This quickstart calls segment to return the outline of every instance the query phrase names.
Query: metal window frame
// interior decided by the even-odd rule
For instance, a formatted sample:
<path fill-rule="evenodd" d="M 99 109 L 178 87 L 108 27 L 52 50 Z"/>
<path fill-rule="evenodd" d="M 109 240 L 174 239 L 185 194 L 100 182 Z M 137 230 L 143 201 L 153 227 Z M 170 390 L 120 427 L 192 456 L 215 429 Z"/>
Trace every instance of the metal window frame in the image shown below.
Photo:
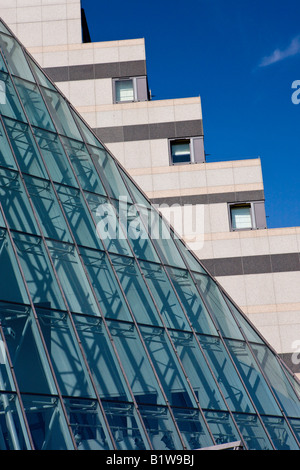
<path fill-rule="evenodd" d="M 242 202 L 228 203 L 228 210 L 229 224 L 230 232 L 256 230 L 256 224 L 254 208 L 253 201 L 244 201 L 246 202 Z M 251 228 L 234 228 L 232 222 L 232 209 L 236 207 L 249 207 L 250 209 L 251 223 Z"/>
<path fill-rule="evenodd" d="M 138 95 L 137 83 L 137 79 L 142 78 L 147 78 L 146 75 L 140 75 L 138 76 L 120 77 L 112 79 L 113 102 L 115 104 L 129 103 L 138 102 L 140 101 Z M 121 101 L 117 100 L 116 87 L 116 83 L 120 82 L 121 81 L 132 81 L 133 89 L 133 100 L 127 100 Z"/>

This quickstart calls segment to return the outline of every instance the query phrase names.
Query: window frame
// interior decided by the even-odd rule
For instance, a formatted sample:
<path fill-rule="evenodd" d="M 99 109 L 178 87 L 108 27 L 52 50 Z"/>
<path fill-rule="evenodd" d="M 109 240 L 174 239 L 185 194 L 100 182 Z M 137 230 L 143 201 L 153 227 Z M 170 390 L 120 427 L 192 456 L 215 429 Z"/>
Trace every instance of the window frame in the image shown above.
<path fill-rule="evenodd" d="M 266 229 L 267 227 L 265 223 L 265 226 L 261 226 L 257 223 L 256 210 L 256 206 L 255 206 L 257 203 L 264 204 L 264 201 L 260 200 L 261 201 L 245 201 L 230 203 L 228 203 L 228 207 L 229 227 L 231 232 L 245 231 L 250 230 L 255 230 Z M 232 218 L 232 208 L 237 207 L 247 207 L 245 206 L 249 206 L 250 210 L 251 222 L 251 228 L 235 228 L 233 227 Z"/>
<path fill-rule="evenodd" d="M 114 78 L 112 79 L 113 89 L 113 103 L 115 104 L 130 103 L 142 101 L 148 101 L 149 99 L 149 95 L 147 81 L 147 77 L 146 75 L 142 75 L 140 76 L 136 76 L 120 77 Z M 133 100 L 125 100 L 123 101 L 117 100 L 116 84 L 122 81 L 132 81 L 133 89 Z M 143 79 L 146 81 L 147 89 L 147 96 L 148 94 L 147 100 L 143 99 L 139 96 L 137 83 L 138 79 Z"/>

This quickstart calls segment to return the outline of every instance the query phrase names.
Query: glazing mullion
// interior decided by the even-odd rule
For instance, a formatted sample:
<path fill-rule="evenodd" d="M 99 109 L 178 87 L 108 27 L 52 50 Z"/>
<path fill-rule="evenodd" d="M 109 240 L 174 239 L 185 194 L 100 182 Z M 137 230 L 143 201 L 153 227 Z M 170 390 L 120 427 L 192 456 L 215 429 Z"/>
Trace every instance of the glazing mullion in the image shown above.
<path fill-rule="evenodd" d="M 171 408 L 160 381 L 152 361 L 149 354 L 147 347 L 140 331 L 131 307 L 126 299 L 126 295 L 120 282 L 114 266 L 111 260 L 110 255 L 104 246 L 106 253 L 119 286 L 123 295 L 131 316 L 140 340 L 142 344 L 153 372 L 155 376 L 160 389 L 164 398 L 177 433 L 178 433 L 183 448 L 185 448 L 185 444 L 183 440 Z M 97 173 L 103 186 L 106 191 L 105 185 L 100 174 L 97 170 L 94 165 L 95 170 Z M 79 131 L 83 139 L 83 141 L 87 146 L 85 138 L 78 125 Z M 131 251 L 139 269 L 140 270 L 139 264 L 138 264 L 135 256 L 130 245 L 129 246 Z M 97 225 L 92 213 L 89 208 L 90 214 L 94 222 L 96 228 Z M 85 200 L 85 196 L 80 184 L 78 183 L 82 193 Z M 108 200 L 110 201 L 110 197 L 106 190 Z M 135 399 L 134 400 L 138 411 L 137 403 Z M 138 410 L 139 415 L 143 424 L 142 418 Z M 122 224 L 120 224 L 121 229 L 123 230 Z M 115 206 L 110 202 L 113 208 Z M 119 219 L 116 213 L 117 221 Z M 146 284 L 147 290 L 149 286 Z"/>

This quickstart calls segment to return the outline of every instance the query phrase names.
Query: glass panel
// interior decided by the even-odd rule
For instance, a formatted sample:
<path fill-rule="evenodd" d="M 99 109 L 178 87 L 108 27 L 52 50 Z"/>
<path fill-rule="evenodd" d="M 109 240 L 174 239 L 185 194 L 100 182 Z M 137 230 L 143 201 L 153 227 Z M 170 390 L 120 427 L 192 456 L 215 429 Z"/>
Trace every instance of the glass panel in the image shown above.
<path fill-rule="evenodd" d="M 105 196 L 106 193 L 100 180 L 98 176 L 93 163 L 85 145 L 83 143 L 74 141 L 70 139 L 62 138 L 62 142 L 67 153 L 70 159 L 72 165 L 77 176 L 81 186 L 84 190 L 100 194 Z"/>
<path fill-rule="evenodd" d="M 264 373 L 272 386 L 273 389 L 287 416 L 300 418 L 300 401 L 291 386 L 276 358 L 272 352 L 264 345 L 253 345 L 252 348 Z"/>
<path fill-rule="evenodd" d="M 272 441 L 275 446 L 276 450 L 299 450 L 299 447 L 294 438 L 287 424 L 283 418 L 276 417 L 262 417 L 263 420 L 269 434 L 270 434 Z"/>
<path fill-rule="evenodd" d="M 104 148 L 103 147 L 99 140 L 89 128 L 87 123 L 84 122 L 83 118 L 79 115 L 71 108 L 70 108 L 73 116 L 77 124 L 80 129 L 87 144 L 93 145 L 97 147 L 98 145 L 100 148 Z"/>
<path fill-rule="evenodd" d="M 65 222 L 57 200 L 49 181 L 41 180 L 27 176 L 24 176 L 25 183 L 36 211 L 45 237 L 51 238 L 63 241 L 70 242 L 72 241 L 66 222 Z"/>
<path fill-rule="evenodd" d="M 128 101 L 134 101 L 134 94 L 133 81 L 134 80 L 131 79 L 127 80 L 116 80 L 115 83 L 116 100 L 117 102 Z"/>
<path fill-rule="evenodd" d="M 63 313 L 37 309 L 37 314 L 46 345 L 61 393 L 73 397 L 96 397 L 89 382 L 88 374 L 73 330 L 67 315 Z"/>
<path fill-rule="evenodd" d="M 53 181 L 71 186 L 78 187 L 77 183 L 67 158 L 60 141 L 58 135 L 39 129 L 33 127 L 34 134 L 41 151 L 43 157 L 48 170 L 51 177 Z"/>
<path fill-rule="evenodd" d="M 222 410 L 226 409 L 224 402 L 207 364 L 200 349 L 192 335 L 190 333 L 176 332 L 171 331 L 170 334 L 186 373 L 202 408 Z"/>
<path fill-rule="evenodd" d="M 172 268 L 167 268 L 173 284 L 180 299 L 187 313 L 192 326 L 197 332 L 207 334 L 217 335 L 217 331 L 214 326 L 212 321 L 205 307 L 190 275 L 188 271 Z"/>
<path fill-rule="evenodd" d="M 111 258 L 127 300 L 135 316 L 136 320 L 141 323 L 156 325 L 160 325 L 161 324 L 155 307 L 137 266 L 133 258 L 122 258 L 119 256 L 111 255 Z"/>
<path fill-rule="evenodd" d="M 177 298 L 166 274 L 162 266 L 142 261 L 139 263 L 150 289 L 160 313 L 167 327 L 178 329 L 190 330 L 189 324 Z"/>
<path fill-rule="evenodd" d="M 2 123 L 0 123 L 0 165 L 5 167 L 10 168 L 16 169 L 17 167 L 13 157 L 13 155 L 3 128 Z"/>
<path fill-rule="evenodd" d="M 5 124 L 11 144 L 19 165 L 22 172 L 31 174 L 38 177 L 47 178 L 47 175 L 45 170 L 36 145 L 28 125 L 16 122 L 9 119 L 4 119 Z"/>
<path fill-rule="evenodd" d="M 20 179 L 18 173 L 0 168 L 0 198 L 7 222 L 11 229 L 37 234 L 39 233 L 37 225 L 28 199 Z"/>
<path fill-rule="evenodd" d="M 223 335 L 230 338 L 243 339 L 240 331 L 217 285 L 213 279 L 208 276 L 195 273 L 194 272 L 194 276 L 198 287 L 203 296 L 203 298 L 211 313 L 218 325 Z"/>
<path fill-rule="evenodd" d="M 199 340 L 215 376 L 227 403 L 232 411 L 247 412 L 253 413 L 254 409 L 231 361 L 231 360 L 219 338 L 214 338 L 199 336 Z"/>
<path fill-rule="evenodd" d="M 270 390 L 255 361 L 251 353 L 248 348 L 247 344 L 237 341 L 232 341 L 228 340 L 226 342 L 231 355 L 238 369 L 243 381 L 245 384 L 259 413 L 274 415 L 281 415 L 280 410 L 273 397 Z"/>
<path fill-rule="evenodd" d="M 238 414 L 234 414 L 234 417 L 240 431 L 247 446 L 248 450 L 274 450 L 267 435 L 258 417 L 254 415 Z"/>
<path fill-rule="evenodd" d="M 115 199 L 119 199 L 122 198 L 122 200 L 131 203 L 132 201 L 130 197 L 125 184 L 121 177 L 118 167 L 113 158 L 104 148 L 97 148 L 88 146 L 89 151 L 96 168 L 100 175 L 106 190 L 109 196 Z"/>
<path fill-rule="evenodd" d="M 195 408 L 197 406 L 194 398 L 177 360 L 175 360 L 175 353 L 163 329 L 148 327 L 140 327 L 140 330 L 161 384 L 171 406 Z"/>
<path fill-rule="evenodd" d="M 0 46 L 11 73 L 16 76 L 21 77 L 30 81 L 34 81 L 34 79 L 22 49 L 18 42 L 12 37 L 4 35 L 0 35 Z"/>
<path fill-rule="evenodd" d="M 40 69 L 28 54 L 25 51 L 25 55 L 30 65 L 33 70 L 37 83 L 39 83 L 41 85 L 56 91 L 56 90 L 52 83 L 48 79 L 45 74 L 45 73 L 40 70 Z"/>
<path fill-rule="evenodd" d="M 64 211 L 72 231 L 73 236 L 78 244 L 94 248 L 103 249 L 103 246 L 99 238 L 96 233 L 96 228 L 83 199 L 80 193 L 77 189 L 56 185 L 56 189 L 60 200 L 63 206 Z"/>
<path fill-rule="evenodd" d="M 64 310 L 65 306 L 47 255 L 43 246 L 41 238 L 20 234 L 14 233 L 13 236 L 22 268 L 31 297 L 34 303 L 39 306 L 45 306 L 48 308 L 60 309 Z"/>
<path fill-rule="evenodd" d="M 13 340 L 14 336 L 14 332 L 7 325 L 5 319 L 15 310 L 26 310 L 27 307 L 14 306 L 14 305 L 7 304 L 0 302 L 0 322 L 2 335 L 1 333 L 0 338 L 0 391 L 11 391 L 15 393 L 16 389 L 12 374 L 10 367 L 9 359 L 8 354 L 8 348 L 6 342 L 6 338 L 9 340 Z M 0 445 L 0 451 L 1 449 L 1 443 Z M 0 440 L 1 442 L 1 435 Z"/>
<path fill-rule="evenodd" d="M 6 268 L 0 270 L 0 300 L 10 301 L 16 303 L 20 303 L 29 304 L 29 301 L 16 258 L 7 233 L 5 229 L 0 229 L 0 265 Z"/>
<path fill-rule="evenodd" d="M 215 439 L 216 445 L 219 445 L 237 441 L 240 441 L 241 439 L 235 427 L 229 414 L 228 413 L 211 411 L 208 411 L 204 413 L 209 427 Z"/>
<path fill-rule="evenodd" d="M 174 235 L 174 236 L 177 241 L 177 246 L 178 246 L 181 253 L 186 262 L 188 268 L 192 271 L 199 272 L 197 273 L 207 274 L 207 272 L 197 260 L 194 255 L 192 251 L 190 251 L 188 247 L 184 245 L 184 244 L 181 239 L 180 239 Z"/>
<path fill-rule="evenodd" d="M 188 140 L 184 140 L 182 141 L 177 141 L 171 142 L 171 150 L 172 162 L 173 164 L 182 163 L 189 163 L 191 160 L 190 141 Z"/>
<path fill-rule="evenodd" d="M 44 128 L 51 131 L 55 131 L 54 127 L 47 109 L 41 95 L 37 85 L 32 84 L 20 79 L 15 78 L 14 80 L 23 106 L 24 106 L 29 122 L 33 125 Z"/>
<path fill-rule="evenodd" d="M 99 313 L 95 300 L 80 262 L 74 246 L 56 242 L 49 241 L 47 242 L 54 265 L 67 301 L 70 309 L 73 312 L 95 315 L 99 315 Z"/>
<path fill-rule="evenodd" d="M 149 450 L 149 445 L 146 439 L 136 412 L 132 404 L 124 403 L 104 403 L 103 404 L 116 445 L 118 450 Z"/>
<path fill-rule="evenodd" d="M 133 325 L 114 322 L 108 322 L 109 330 L 112 336 L 122 362 L 122 365 L 129 383 L 129 384 L 138 403 L 151 404 L 165 404 L 159 385 L 153 371 L 146 353 L 138 335 Z"/>
<path fill-rule="evenodd" d="M 57 392 L 55 388 L 51 371 L 46 356 L 38 329 L 32 314 L 31 309 L 27 309 L 11 310 L 10 317 L 6 317 L 5 322 L 6 326 L 4 332 L 10 356 L 19 388 L 21 392 L 39 393 L 51 393 L 56 394 Z"/>
<path fill-rule="evenodd" d="M 229 306 L 241 327 L 242 327 L 243 332 L 248 341 L 253 342 L 259 343 L 263 343 L 263 341 L 258 334 L 251 325 L 247 319 L 242 316 L 242 315 L 232 302 L 226 296 L 226 300 L 229 305 Z"/>
<path fill-rule="evenodd" d="M 105 328 L 101 319 L 73 315 L 78 334 L 81 342 L 98 392 L 101 399 L 106 399 L 116 401 L 126 401 L 130 400 L 130 395 L 121 369 Z"/>
<path fill-rule="evenodd" d="M 113 449 L 113 447 L 100 411 L 98 403 L 93 400 L 74 400 L 65 400 L 68 416 L 73 434 L 77 445 L 78 450 L 108 450 Z"/>
<path fill-rule="evenodd" d="M 173 239 L 173 234 L 168 223 L 165 220 L 165 219 L 152 208 L 149 210 L 142 206 L 139 206 L 141 216 L 144 220 L 148 229 L 151 239 L 157 250 L 161 258 L 164 263 L 171 266 L 185 268 L 184 263 Z"/>
<path fill-rule="evenodd" d="M 177 409 L 173 409 L 173 413 L 185 444 L 187 449 L 191 450 L 195 449 L 197 450 L 203 447 L 208 447 L 213 445 L 213 442 L 208 432 L 207 428 L 201 415 L 200 414 L 199 410 Z"/>
<path fill-rule="evenodd" d="M 0 101 L 0 114 L 21 121 L 26 121 L 26 119 L 17 95 L 12 83 L 8 74 L 0 72 L 1 93 L 2 97 Z M 2 94 L 5 93 L 5 96 Z"/>
<path fill-rule="evenodd" d="M 154 450 L 167 450 L 165 451 L 174 450 L 179 451 L 183 449 L 183 447 L 173 421 L 167 408 L 155 406 L 140 406 L 141 414 L 149 436 Z"/>
<path fill-rule="evenodd" d="M 147 224 L 145 224 L 134 205 L 130 205 L 120 199 L 118 202 L 114 200 L 116 209 L 118 213 L 120 223 L 123 229 L 122 236 L 126 236 L 130 243 L 136 257 L 150 261 L 159 262 L 159 259 L 157 255 L 147 232 Z"/>
<path fill-rule="evenodd" d="M 68 105 L 64 98 L 56 92 L 46 88 L 42 87 L 41 89 L 51 114 L 51 116 L 60 134 L 76 139 L 81 141 L 82 140 Z"/>
<path fill-rule="evenodd" d="M 9 35 L 11 35 L 10 31 L 6 28 L 2 21 L 0 19 L 0 31 L 5 33 Z M 4 38 L 5 40 L 5 35 Z"/>
<path fill-rule="evenodd" d="M 131 251 L 126 238 L 126 233 L 123 232 L 116 215 L 115 209 L 110 203 L 107 198 L 89 193 L 85 193 L 85 196 L 97 227 L 97 235 L 106 247 L 109 252 L 116 253 L 123 255 L 131 256 Z"/>
<path fill-rule="evenodd" d="M 55 398 L 45 396 L 41 397 L 36 396 L 24 395 L 22 399 L 31 433 L 34 443 L 35 450 L 74 450 L 74 448 L 65 418 L 59 400 Z"/>
<path fill-rule="evenodd" d="M 251 207 L 250 205 L 248 206 L 244 206 L 236 207 L 232 206 L 231 209 L 232 228 L 235 229 L 251 229 L 252 227 L 251 211 Z"/>
<path fill-rule="evenodd" d="M 289 422 L 295 434 L 297 439 L 298 439 L 298 442 L 300 442 L 300 420 L 298 419 L 289 419 Z"/>
<path fill-rule="evenodd" d="M 86 268 L 93 287 L 97 296 L 97 298 L 104 316 L 111 319 L 127 320 L 131 320 L 130 314 L 122 293 L 109 262 L 105 253 L 102 252 L 89 250 L 84 248 L 80 248 L 80 253 Z"/>
<path fill-rule="evenodd" d="M 0 451 L 17 450 L 31 450 L 31 448 L 20 409 L 18 399 L 15 395 L 0 393 Z"/>

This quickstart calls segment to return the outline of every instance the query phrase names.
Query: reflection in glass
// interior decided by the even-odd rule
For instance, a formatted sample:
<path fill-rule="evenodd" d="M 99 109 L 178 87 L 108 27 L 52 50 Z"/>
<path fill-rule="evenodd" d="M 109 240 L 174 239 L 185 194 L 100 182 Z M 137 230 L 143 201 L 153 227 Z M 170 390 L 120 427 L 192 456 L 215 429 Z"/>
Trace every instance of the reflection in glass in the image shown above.
<path fill-rule="evenodd" d="M 21 416 L 20 406 L 16 395 L 3 393 L 0 393 L 0 451 L 19 450 L 31 450 L 30 444 L 22 415 Z"/>
<path fill-rule="evenodd" d="M 154 450 L 174 450 L 178 451 L 183 449 L 183 446 L 169 412 L 167 408 L 147 405 L 148 406 L 140 406 L 140 411 Z"/>
<path fill-rule="evenodd" d="M 34 79 L 29 66 L 26 60 L 22 49 L 18 42 L 12 37 L 2 34 L 0 36 L 0 47 L 10 70 L 12 74 L 25 79 L 33 82 Z"/>

